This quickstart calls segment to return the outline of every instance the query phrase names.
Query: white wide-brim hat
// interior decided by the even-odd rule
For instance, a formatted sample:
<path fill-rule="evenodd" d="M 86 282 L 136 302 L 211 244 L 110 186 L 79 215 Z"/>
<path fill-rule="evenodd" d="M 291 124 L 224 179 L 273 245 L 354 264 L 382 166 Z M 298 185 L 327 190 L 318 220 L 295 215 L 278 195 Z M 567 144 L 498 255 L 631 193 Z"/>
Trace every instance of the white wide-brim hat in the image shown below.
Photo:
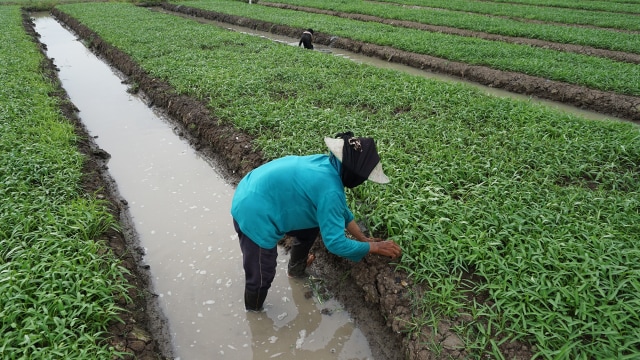
<path fill-rule="evenodd" d="M 340 138 L 333 138 L 325 137 L 324 139 L 325 143 L 333 155 L 342 163 L 343 153 L 344 140 Z M 385 184 L 390 182 L 389 178 L 385 175 L 383 171 L 381 162 L 378 162 L 377 164 L 370 174 L 367 179 L 376 183 Z"/>

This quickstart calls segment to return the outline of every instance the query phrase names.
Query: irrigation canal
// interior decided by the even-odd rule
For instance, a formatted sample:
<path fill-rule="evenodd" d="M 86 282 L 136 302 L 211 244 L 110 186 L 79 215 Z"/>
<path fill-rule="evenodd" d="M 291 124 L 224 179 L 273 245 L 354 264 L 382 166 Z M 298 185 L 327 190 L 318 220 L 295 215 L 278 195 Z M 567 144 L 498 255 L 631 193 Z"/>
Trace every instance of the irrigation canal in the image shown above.
<path fill-rule="evenodd" d="M 285 269 L 288 256 L 279 256 L 279 268 L 263 313 L 245 312 L 243 300 L 244 278 L 239 247 L 229 212 L 233 189 L 216 170 L 214 165 L 196 153 L 187 142 L 174 133 L 170 124 L 162 115 L 149 108 L 142 99 L 129 93 L 118 74 L 89 50 L 52 17 L 34 16 L 36 30 L 41 36 L 39 40 L 47 46 L 47 56 L 54 59 L 62 85 L 79 111 L 79 116 L 98 145 L 110 154 L 109 173 L 116 183 L 121 196 L 126 199 L 141 244 L 145 249 L 145 263 L 150 266 L 155 293 L 159 294 L 159 305 L 167 319 L 174 355 L 178 359 L 373 359 L 367 339 L 337 302 L 329 300 L 319 304 L 312 298 L 305 298 L 305 281 L 287 278 Z"/>

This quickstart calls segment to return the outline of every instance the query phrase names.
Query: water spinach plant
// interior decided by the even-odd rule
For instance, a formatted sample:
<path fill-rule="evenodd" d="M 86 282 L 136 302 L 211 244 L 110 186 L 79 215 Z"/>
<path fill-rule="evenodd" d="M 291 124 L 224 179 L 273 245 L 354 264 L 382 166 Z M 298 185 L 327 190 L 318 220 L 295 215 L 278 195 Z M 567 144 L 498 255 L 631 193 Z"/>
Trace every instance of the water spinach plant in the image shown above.
<path fill-rule="evenodd" d="M 339 2 L 328 0 L 279 0 L 275 3 L 295 5 L 318 9 L 375 16 L 381 18 L 415 22 L 425 24 L 450 27 L 507 36 L 529 38 L 569 44 L 575 44 L 597 48 L 636 53 L 640 53 L 640 41 L 637 34 L 608 29 L 579 27 L 556 23 L 527 22 L 522 18 L 510 18 L 492 16 L 488 14 L 482 14 L 428 7 L 408 7 L 395 4 L 357 0 L 345 2 Z M 599 13 L 603 17 L 616 15 L 611 13 Z M 505 3 L 504 7 L 510 6 Z"/>
<path fill-rule="evenodd" d="M 557 359 L 632 358 L 638 355 L 639 344 L 640 269 L 637 236 L 640 231 L 640 133 L 637 124 L 588 120 L 529 102 L 493 97 L 464 85 L 426 79 L 356 63 L 324 53 L 305 50 L 124 3 L 68 4 L 58 8 L 73 16 L 136 60 L 147 72 L 170 83 L 178 92 L 207 102 L 218 122 L 230 124 L 251 134 L 267 160 L 286 155 L 326 152 L 322 137 L 346 130 L 375 138 L 391 183 L 385 186 L 367 184 L 349 192 L 349 200 L 357 214 L 374 233 L 393 238 L 401 244 L 405 252 L 397 266 L 407 271 L 414 282 L 426 285 L 429 290 L 415 300 L 416 319 L 403 330 L 418 333 L 425 326 L 463 315 L 468 319 L 457 328 L 467 353 L 473 358 L 500 357 L 499 343 L 518 340 L 534 344 L 537 358 Z M 372 28 L 359 26 L 362 36 L 374 36 Z M 246 13 L 267 10 L 246 4 Z M 290 20 L 290 12 L 275 12 Z"/>
<path fill-rule="evenodd" d="M 59 110 L 60 100 L 49 95 L 56 91 L 55 84 L 42 74 L 43 56 L 22 26 L 22 14 L 19 6 L 0 6 L 0 44 L 0 133 L 0 335 L 0 358 L 7 359 L 110 359 L 119 354 L 108 343 L 104 335 L 108 324 L 116 320 L 121 310 L 116 304 L 115 297 L 128 297 L 122 269 L 102 244 L 94 240 L 107 229 L 117 225 L 103 203 L 90 194 L 85 194 L 81 187 L 83 157 L 78 151 L 74 128 Z"/>
<path fill-rule="evenodd" d="M 574 8 L 552 7 L 547 7 L 536 4 L 527 5 L 513 3 L 506 7 L 504 3 L 491 1 L 483 2 L 456 0 L 383 0 L 381 1 L 408 5 L 423 6 L 498 16 L 502 16 L 549 22 L 577 25 L 583 25 L 624 30 L 640 30 L 640 26 L 634 13 L 627 14 L 623 13 L 606 13 L 610 11 L 615 11 L 617 2 L 611 2 L 612 8 L 602 9 L 602 1 L 600 10 L 592 11 Z M 637 13 L 637 7 L 630 11 Z"/>
<path fill-rule="evenodd" d="M 640 95 L 640 66 L 608 59 L 529 46 L 440 33 L 427 32 L 416 29 L 404 28 L 373 22 L 366 22 L 298 11 L 279 9 L 257 5 L 253 6 L 237 1 L 227 0 L 212 0 L 210 1 L 182 1 L 177 4 L 291 26 L 303 29 L 313 24 L 314 30 L 331 35 L 384 46 L 390 46 L 400 50 L 433 56 L 472 65 L 480 65 L 504 71 L 511 71 L 605 91 L 609 91 L 629 95 Z"/>
<path fill-rule="evenodd" d="M 640 13 L 640 5 L 637 1 L 619 2 L 600 1 L 576 2 L 569 0 L 494 0 L 494 2 L 501 3 L 513 3 L 551 7 L 555 7 L 571 9 L 594 10 L 609 12 L 616 12 L 634 14 Z"/>

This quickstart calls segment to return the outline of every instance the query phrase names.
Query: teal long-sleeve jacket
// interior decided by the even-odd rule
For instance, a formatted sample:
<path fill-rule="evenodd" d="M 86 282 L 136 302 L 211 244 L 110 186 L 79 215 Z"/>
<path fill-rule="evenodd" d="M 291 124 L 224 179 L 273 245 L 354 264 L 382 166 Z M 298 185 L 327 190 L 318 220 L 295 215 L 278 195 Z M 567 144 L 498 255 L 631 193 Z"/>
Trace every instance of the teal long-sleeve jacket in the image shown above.
<path fill-rule="evenodd" d="M 242 232 L 262 248 L 271 249 L 277 246 L 277 242 L 289 231 L 318 227 L 326 247 L 330 252 L 353 261 L 360 261 L 369 251 L 369 244 L 348 238 L 345 234 L 345 226 L 355 218 L 347 205 L 344 187 L 340 178 L 340 163 L 333 155 L 311 155 L 309 156 L 288 156 L 271 161 L 253 170 L 245 176 L 237 186 L 232 202 L 231 214 L 238 224 Z"/>

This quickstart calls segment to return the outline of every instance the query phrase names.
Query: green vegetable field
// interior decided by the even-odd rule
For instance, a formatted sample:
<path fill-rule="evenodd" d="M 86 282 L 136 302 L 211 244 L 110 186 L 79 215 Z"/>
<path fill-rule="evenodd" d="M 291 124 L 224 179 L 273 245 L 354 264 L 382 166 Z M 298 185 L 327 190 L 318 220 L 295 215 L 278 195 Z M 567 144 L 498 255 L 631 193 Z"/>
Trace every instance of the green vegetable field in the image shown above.
<path fill-rule="evenodd" d="M 21 24 L 22 16 L 18 6 L 0 6 L 0 23 L 4 24 L 0 37 L 0 122 L 0 334 L 0 356 L 4 359 L 107 359 L 118 353 L 105 342 L 108 324 L 115 321 L 122 310 L 116 302 L 117 297 L 127 297 L 128 286 L 124 280 L 124 271 L 109 253 L 106 244 L 94 241 L 108 229 L 117 226 L 105 203 L 84 192 L 81 187 L 83 159 L 77 148 L 78 139 L 71 124 L 59 113 L 60 99 L 50 96 L 55 90 L 54 84 L 41 73 L 42 55 Z"/>
<path fill-rule="evenodd" d="M 396 2 L 411 5 L 422 5 L 422 8 L 399 6 L 394 2 L 385 3 L 364 1 L 294 0 L 281 0 L 277 3 L 310 7 L 320 9 L 377 16 L 387 19 L 408 20 L 424 24 L 447 26 L 501 35 L 522 37 L 608 49 L 638 53 L 640 44 L 635 34 L 615 30 L 615 26 L 608 24 L 604 28 L 584 27 L 568 27 L 562 25 L 571 22 L 565 18 L 540 18 L 549 21 L 544 23 L 526 22 L 521 18 L 511 15 L 515 6 L 506 6 L 489 2 L 463 2 L 441 1 L 437 2 L 417 1 Z M 637 30 L 638 24 L 633 15 L 628 15 L 629 22 L 619 30 Z M 636 14 L 640 13 L 640 5 L 612 3 L 604 5 L 609 7 L 627 5 Z M 561 12 L 572 13 L 576 10 L 569 10 L 549 8 L 550 13 L 557 15 Z M 611 14 L 602 14 L 595 19 L 611 20 Z M 578 4 L 586 6 L 597 3 L 593 1 L 585 1 Z M 485 15 L 502 15 L 501 11 L 507 11 L 508 17 Z M 576 2 L 565 2 L 566 6 L 575 6 Z M 475 9 L 487 9 L 479 14 Z M 534 11 L 528 10 L 525 14 L 530 15 Z M 541 12 L 536 10 L 535 15 L 541 16 Z M 586 25 L 595 25 L 598 23 L 590 22 Z M 497 7 L 496 13 L 490 10 Z M 457 2 L 460 7 L 453 7 Z M 429 6 L 437 7 L 436 11 Z M 579 18 L 585 20 L 584 16 Z"/>
<path fill-rule="evenodd" d="M 425 340 L 433 358 L 509 359 L 508 343 L 525 343 L 534 359 L 640 359 L 640 244 L 640 129 L 636 123 L 608 120 L 589 120 L 531 102 L 494 97 L 466 85 L 416 77 L 235 32 L 128 2 L 59 4 L 55 7 L 95 31 L 103 40 L 126 53 L 150 75 L 168 83 L 179 93 L 205 102 L 220 124 L 232 125 L 253 137 L 252 146 L 268 160 L 285 155 L 326 152 L 322 138 L 346 130 L 375 138 L 390 185 L 367 184 L 347 192 L 351 207 L 372 233 L 398 241 L 405 252 L 395 267 L 426 291 L 412 293 L 413 318 L 400 330 L 409 338 L 450 322 L 463 345 L 454 355 L 432 339 Z M 2 5 L 0 19 L 8 29 L 0 33 L 0 57 L 2 88 L 0 92 L 0 212 L 0 301 L 1 327 L 0 354 L 16 354 L 8 358 L 59 358 L 111 358 L 98 339 L 114 307 L 107 294 L 126 291 L 117 266 L 104 259 L 92 240 L 113 224 L 100 202 L 79 191 L 82 157 L 74 151 L 73 129 L 62 119 L 39 68 L 41 57 L 21 26 L 19 5 Z M 315 13 L 228 0 L 205 0 L 174 3 L 303 29 L 309 27 L 328 34 L 497 69 L 536 76 L 634 97 L 640 96 L 640 65 L 594 56 L 417 30 Z M 397 0 L 392 2 L 286 0 L 281 3 L 430 23 L 512 36 L 528 37 L 640 54 L 639 2 L 546 0 L 492 1 Z M 73 299 L 61 294 L 52 303 L 49 288 L 63 288 L 86 277 L 93 279 L 90 294 Z M 67 334 L 68 323 L 80 318 L 87 327 L 63 341 L 43 338 L 43 327 Z"/>
<path fill-rule="evenodd" d="M 410 29 L 372 22 L 362 22 L 325 15 L 300 13 L 299 11 L 277 9 L 263 6 L 248 8 L 237 1 L 188 1 L 178 3 L 184 6 L 191 6 L 236 15 L 246 16 L 255 19 L 302 28 L 307 24 L 314 24 L 315 30 L 338 36 L 380 45 L 390 45 L 401 50 L 477 65 L 481 65 L 505 71 L 511 71 L 622 94 L 640 95 L 640 67 L 636 64 L 624 63 L 596 57 L 486 40 Z M 640 40 L 636 37 L 629 42 L 634 46 L 640 44 Z"/>

